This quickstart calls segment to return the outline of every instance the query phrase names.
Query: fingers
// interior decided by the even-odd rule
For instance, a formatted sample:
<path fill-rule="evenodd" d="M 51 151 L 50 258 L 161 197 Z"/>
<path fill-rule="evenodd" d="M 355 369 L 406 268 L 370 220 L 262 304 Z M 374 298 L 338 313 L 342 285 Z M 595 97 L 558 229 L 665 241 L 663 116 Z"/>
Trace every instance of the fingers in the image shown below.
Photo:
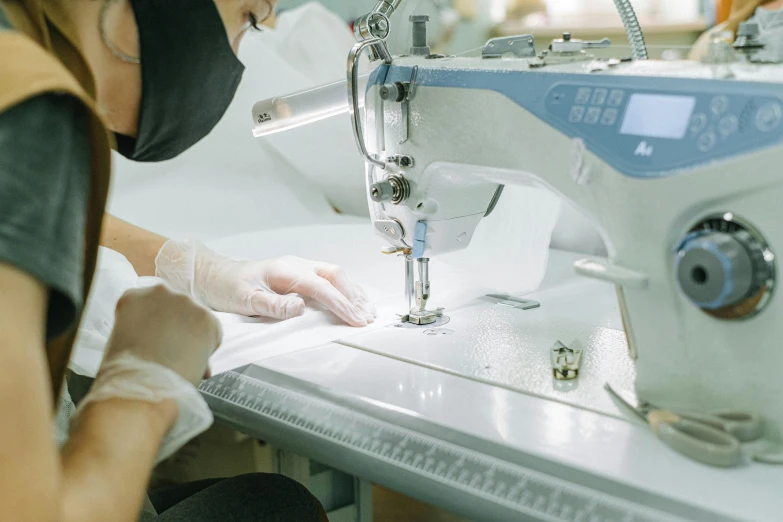
<path fill-rule="evenodd" d="M 353 282 L 341 268 L 335 265 L 321 264 L 315 265 L 315 274 L 329 282 L 353 304 L 358 308 L 369 322 L 373 322 L 374 318 L 377 317 L 377 311 L 374 305 L 370 301 L 362 287 Z"/>
<path fill-rule="evenodd" d="M 366 312 L 363 312 L 327 280 L 314 274 L 300 279 L 293 284 L 291 291 L 313 299 L 317 301 L 335 314 L 346 323 L 352 326 L 359 327 L 366 326 L 375 319 Z"/>
<path fill-rule="evenodd" d="M 339 266 L 327 264 L 316 263 L 314 270 L 317 275 L 328 281 L 336 288 L 350 301 L 354 301 L 361 297 L 366 299 L 366 295 L 363 290 L 351 280 Z"/>
<path fill-rule="evenodd" d="M 377 318 L 378 314 L 376 305 L 370 301 L 361 297 L 356 300 L 356 304 L 359 309 L 365 311 L 371 315 L 373 319 Z"/>
<path fill-rule="evenodd" d="M 300 316 L 305 312 L 305 305 L 304 300 L 297 296 L 293 295 L 280 295 L 265 291 L 259 290 L 254 293 L 250 299 L 250 305 L 255 315 L 281 320 L 285 320 Z"/>

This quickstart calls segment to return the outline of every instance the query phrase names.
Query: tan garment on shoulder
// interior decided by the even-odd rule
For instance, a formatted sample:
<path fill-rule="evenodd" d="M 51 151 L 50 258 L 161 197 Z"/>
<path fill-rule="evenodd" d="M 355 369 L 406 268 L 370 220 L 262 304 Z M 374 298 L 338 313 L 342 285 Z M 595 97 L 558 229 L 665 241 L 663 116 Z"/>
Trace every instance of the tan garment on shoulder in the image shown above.
<path fill-rule="evenodd" d="M 46 0 L 0 0 L 0 7 L 16 30 L 0 30 L 0 112 L 36 96 L 48 93 L 57 93 L 72 96 L 83 103 L 89 116 L 91 155 L 90 191 L 85 232 L 85 261 L 83 273 L 83 294 L 85 301 L 88 296 L 95 266 L 109 183 L 112 139 L 96 110 L 94 81 L 87 65 L 79 51 L 76 31 L 62 11 Z M 55 405 L 62 387 L 78 324 L 74 323 L 69 330 L 46 346 Z"/>

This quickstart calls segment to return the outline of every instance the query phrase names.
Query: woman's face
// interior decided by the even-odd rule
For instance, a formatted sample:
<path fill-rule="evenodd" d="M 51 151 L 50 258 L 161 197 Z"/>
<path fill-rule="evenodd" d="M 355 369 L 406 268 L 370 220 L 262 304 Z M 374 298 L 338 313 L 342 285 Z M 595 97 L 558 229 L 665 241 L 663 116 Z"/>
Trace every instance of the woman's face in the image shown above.
<path fill-rule="evenodd" d="M 137 135 L 139 111 L 141 100 L 141 66 L 125 62 L 114 56 L 102 42 L 96 42 L 100 57 L 91 49 L 85 50 L 96 72 L 98 87 L 98 103 L 112 131 L 131 136 Z M 256 29 L 272 16 L 277 0 L 214 0 L 226 30 L 228 40 L 233 50 L 237 54 L 243 37 L 251 30 Z M 132 56 L 139 56 L 138 35 L 132 10 L 129 0 L 123 0 L 114 4 L 107 13 L 106 22 L 107 34 L 113 43 L 122 53 Z M 101 64 L 96 68 L 95 63 Z"/>

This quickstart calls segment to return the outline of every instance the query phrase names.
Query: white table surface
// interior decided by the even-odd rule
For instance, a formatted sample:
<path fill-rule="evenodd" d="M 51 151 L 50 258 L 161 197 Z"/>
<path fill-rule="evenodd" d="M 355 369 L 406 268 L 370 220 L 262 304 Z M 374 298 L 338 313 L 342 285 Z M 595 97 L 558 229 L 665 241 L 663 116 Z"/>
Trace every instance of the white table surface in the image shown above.
<path fill-rule="evenodd" d="M 599 411 L 466 378 L 455 372 L 448 372 L 351 347 L 344 343 L 356 343 L 354 335 L 342 341 L 261 361 L 260 366 L 371 404 L 380 411 L 390 409 L 500 445 L 512 452 L 533 456 L 643 491 L 717 513 L 728 518 L 758 522 L 783 520 L 783 468 L 756 464 L 725 470 L 712 468 L 690 461 L 662 445 L 645 426 L 637 424 L 610 407 Z M 621 324 L 612 286 L 580 279 L 571 273 L 570 264 L 578 256 L 558 255 L 554 259 L 541 290 L 532 296 L 552 310 L 549 314 L 606 328 L 620 328 Z"/>

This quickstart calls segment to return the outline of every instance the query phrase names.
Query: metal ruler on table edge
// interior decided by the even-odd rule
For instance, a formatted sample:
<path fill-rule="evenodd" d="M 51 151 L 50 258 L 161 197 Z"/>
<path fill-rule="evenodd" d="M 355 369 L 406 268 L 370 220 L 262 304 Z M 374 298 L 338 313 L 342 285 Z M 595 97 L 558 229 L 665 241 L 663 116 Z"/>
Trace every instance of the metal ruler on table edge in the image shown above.
<path fill-rule="evenodd" d="M 263 439 L 345 471 L 403 492 L 417 485 L 439 496 L 430 500 L 442 499 L 443 494 L 457 494 L 456 503 L 466 504 L 484 520 L 528 520 L 559 522 L 649 522 L 682 521 L 737 522 L 722 516 L 562 466 L 564 473 L 551 473 L 558 465 L 520 452 L 430 423 L 414 414 L 397 411 L 365 400 L 343 396 L 319 386 L 255 365 L 249 365 L 217 376 L 202 383 L 199 389 L 218 420 L 254 437 Z M 584 486 L 588 478 L 591 484 L 608 486 L 599 489 Z M 411 495 L 427 500 L 426 495 Z M 412 418 L 416 428 L 409 427 Z M 547 467 L 546 473 L 536 468 Z"/>

